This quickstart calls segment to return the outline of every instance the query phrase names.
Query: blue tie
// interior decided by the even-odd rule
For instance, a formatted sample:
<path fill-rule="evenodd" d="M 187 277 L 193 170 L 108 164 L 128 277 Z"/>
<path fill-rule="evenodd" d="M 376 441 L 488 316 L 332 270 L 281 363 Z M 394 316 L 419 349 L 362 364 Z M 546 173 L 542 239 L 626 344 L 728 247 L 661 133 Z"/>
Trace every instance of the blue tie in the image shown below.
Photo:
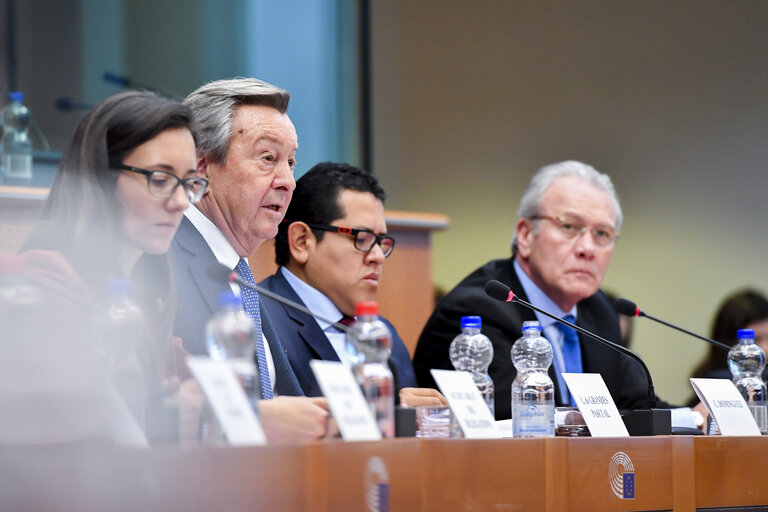
<path fill-rule="evenodd" d="M 563 339 L 562 352 L 565 365 L 565 372 L 570 373 L 582 373 L 583 371 L 579 340 L 577 331 L 561 323 L 556 323 L 563 335 Z M 575 319 L 573 315 L 567 315 L 562 319 L 575 325 Z M 572 395 L 571 398 L 571 405 L 575 405 Z"/>
<path fill-rule="evenodd" d="M 263 399 L 271 399 L 273 396 L 262 332 L 260 312 L 260 303 L 258 293 L 253 289 L 245 287 L 241 287 L 241 297 L 245 308 L 255 325 L 255 349 L 257 362 L 259 370 L 261 387 Z M 254 284 L 254 280 L 247 260 L 241 258 L 235 269 L 243 280 L 249 284 Z"/>

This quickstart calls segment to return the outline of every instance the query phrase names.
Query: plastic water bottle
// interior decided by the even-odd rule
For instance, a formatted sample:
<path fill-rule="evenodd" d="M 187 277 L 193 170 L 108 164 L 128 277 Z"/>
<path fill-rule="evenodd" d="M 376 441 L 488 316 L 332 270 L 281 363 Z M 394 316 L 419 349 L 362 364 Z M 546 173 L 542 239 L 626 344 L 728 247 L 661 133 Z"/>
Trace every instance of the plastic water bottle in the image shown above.
<path fill-rule="evenodd" d="M 489 338 L 481 333 L 482 321 L 480 316 L 463 316 L 461 320 L 462 333 L 455 337 L 450 346 L 449 353 L 453 366 L 457 370 L 470 372 L 481 395 L 488 406 L 493 416 L 494 413 L 494 384 L 488 373 L 488 369 L 493 357 L 493 347 Z"/>
<path fill-rule="evenodd" d="M 388 328 L 378 317 L 378 303 L 370 301 L 356 304 L 356 322 L 350 326 L 347 332 L 347 351 L 350 355 L 351 369 L 361 387 L 365 398 L 383 437 L 395 437 L 394 381 L 388 365 L 392 344 L 392 336 Z"/>
<path fill-rule="evenodd" d="M 27 107 L 22 104 L 23 95 L 21 91 L 9 92 L 10 103 L 3 108 L 0 114 L 3 129 L 2 146 L 2 154 L 0 154 L 0 163 L 2 167 L 2 179 L 23 179 L 28 180 L 32 178 L 32 146 L 28 131 L 31 123 L 31 116 Z"/>
<path fill-rule="evenodd" d="M 739 329 L 737 333 L 738 343 L 731 348 L 728 355 L 728 365 L 732 375 L 732 380 L 744 398 L 755 419 L 761 434 L 768 434 L 768 394 L 765 382 L 760 378 L 766 362 L 764 353 L 761 347 L 755 344 L 755 335 L 753 329 Z"/>
<path fill-rule="evenodd" d="M 261 387 L 255 360 L 255 327 L 247 312 L 243 309 L 240 297 L 228 290 L 219 295 L 219 309 L 207 323 L 206 328 L 206 340 L 208 353 L 212 360 L 226 362 L 234 372 L 253 407 L 261 397 Z"/>
<path fill-rule="evenodd" d="M 511 403 L 514 437 L 533 437 L 554 436 L 554 385 L 548 374 L 548 370 L 553 358 L 553 352 L 549 341 L 542 337 L 540 323 L 536 321 L 528 321 L 523 323 L 522 336 L 514 344 L 511 351 L 512 360 L 517 370 L 517 375 L 512 385 L 511 394 Z"/>

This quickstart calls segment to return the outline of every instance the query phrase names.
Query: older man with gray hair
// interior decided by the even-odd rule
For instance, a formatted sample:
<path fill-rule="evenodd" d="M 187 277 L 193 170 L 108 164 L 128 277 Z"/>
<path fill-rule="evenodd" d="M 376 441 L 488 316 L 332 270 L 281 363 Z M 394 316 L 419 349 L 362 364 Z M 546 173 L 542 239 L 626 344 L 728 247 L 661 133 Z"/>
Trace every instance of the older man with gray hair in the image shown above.
<path fill-rule="evenodd" d="M 197 127 L 197 172 L 209 180 L 209 186 L 200 202 L 186 211 L 170 250 L 178 289 L 179 305 L 173 332 L 181 338 L 185 349 L 192 354 L 206 354 L 205 323 L 218 308 L 219 294 L 234 285 L 211 278 L 206 270 L 212 265 L 221 264 L 239 273 L 243 280 L 253 283 L 248 259 L 264 241 L 275 237 L 295 188 L 293 170 L 298 143 L 296 131 L 286 112 L 290 96 L 289 92 L 251 77 L 210 82 L 190 94 L 184 102 L 193 110 Z M 323 435 L 327 427 L 327 405 L 324 398 L 303 398 L 301 389 L 257 293 L 244 287 L 241 292 L 245 309 L 256 325 L 255 347 L 262 394 L 259 410 L 265 432 L 271 441 L 311 439 Z"/>
<path fill-rule="evenodd" d="M 483 331 L 493 342 L 494 357 L 488 372 L 495 383 L 495 412 L 498 420 L 511 417 L 511 386 L 516 374 L 510 355 L 512 344 L 520 337 L 523 321 L 537 320 L 541 323 L 544 335 L 553 345 L 554 361 L 549 373 L 555 385 L 556 405 L 570 405 L 572 401 L 561 373 L 601 373 L 619 409 L 629 409 L 646 406 L 647 390 L 641 369 L 634 361 L 546 317 L 521 306 L 498 301 L 485 294 L 484 287 L 489 280 L 497 280 L 506 284 L 522 299 L 610 340 L 620 340 L 620 334 L 617 316 L 607 298 L 599 289 L 608 267 L 622 222 L 622 213 L 612 182 L 608 176 L 581 162 L 566 161 L 541 168 L 533 177 L 521 200 L 518 211 L 511 258 L 491 261 L 470 274 L 439 303 L 422 332 L 414 356 L 414 365 L 419 386 L 434 386 L 429 370 L 433 368 L 452 369 L 448 353 L 449 345 L 460 329 L 460 317 L 467 315 L 480 315 L 483 320 Z"/>

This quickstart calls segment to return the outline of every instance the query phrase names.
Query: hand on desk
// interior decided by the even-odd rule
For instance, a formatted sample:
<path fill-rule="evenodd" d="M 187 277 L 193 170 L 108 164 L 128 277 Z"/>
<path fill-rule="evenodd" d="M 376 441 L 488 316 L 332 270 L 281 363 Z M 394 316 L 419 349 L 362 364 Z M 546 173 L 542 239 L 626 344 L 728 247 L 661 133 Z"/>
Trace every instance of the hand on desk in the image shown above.
<path fill-rule="evenodd" d="M 328 429 L 328 418 L 329 414 L 327 400 L 321 397 L 298 397 L 280 396 L 270 400 L 263 400 L 259 402 L 259 417 L 264 431 L 269 442 L 298 442 L 310 440 L 325 436 Z"/>
<path fill-rule="evenodd" d="M 447 406 L 447 401 L 441 393 L 435 389 L 429 388 L 402 388 L 399 393 L 400 401 L 401 405 L 412 407 L 423 406 Z"/>

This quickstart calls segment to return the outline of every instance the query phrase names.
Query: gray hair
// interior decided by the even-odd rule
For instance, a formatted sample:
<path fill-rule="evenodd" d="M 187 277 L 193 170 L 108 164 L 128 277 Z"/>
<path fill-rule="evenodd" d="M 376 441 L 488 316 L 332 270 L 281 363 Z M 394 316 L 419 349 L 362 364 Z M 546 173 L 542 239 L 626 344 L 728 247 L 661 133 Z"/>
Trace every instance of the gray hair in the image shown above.
<path fill-rule="evenodd" d="M 198 155 L 204 156 L 217 163 L 223 163 L 227 157 L 231 135 L 231 121 L 236 108 L 242 105 L 261 105 L 271 107 L 283 114 L 287 111 L 290 95 L 288 91 L 254 78 L 236 78 L 209 82 L 188 95 L 184 102 L 193 112 L 197 128 L 197 147 Z"/>
<path fill-rule="evenodd" d="M 569 176 L 574 176 L 590 183 L 607 193 L 613 205 L 616 216 L 616 233 L 620 232 L 623 219 L 621 207 L 613 183 L 608 175 L 599 172 L 591 166 L 577 161 L 570 160 L 544 166 L 533 176 L 521 199 L 517 214 L 516 224 L 520 219 L 532 217 L 539 213 L 541 198 L 549 187 L 558 179 Z M 512 251 L 516 254 L 517 244 L 516 231 L 512 241 Z"/>

